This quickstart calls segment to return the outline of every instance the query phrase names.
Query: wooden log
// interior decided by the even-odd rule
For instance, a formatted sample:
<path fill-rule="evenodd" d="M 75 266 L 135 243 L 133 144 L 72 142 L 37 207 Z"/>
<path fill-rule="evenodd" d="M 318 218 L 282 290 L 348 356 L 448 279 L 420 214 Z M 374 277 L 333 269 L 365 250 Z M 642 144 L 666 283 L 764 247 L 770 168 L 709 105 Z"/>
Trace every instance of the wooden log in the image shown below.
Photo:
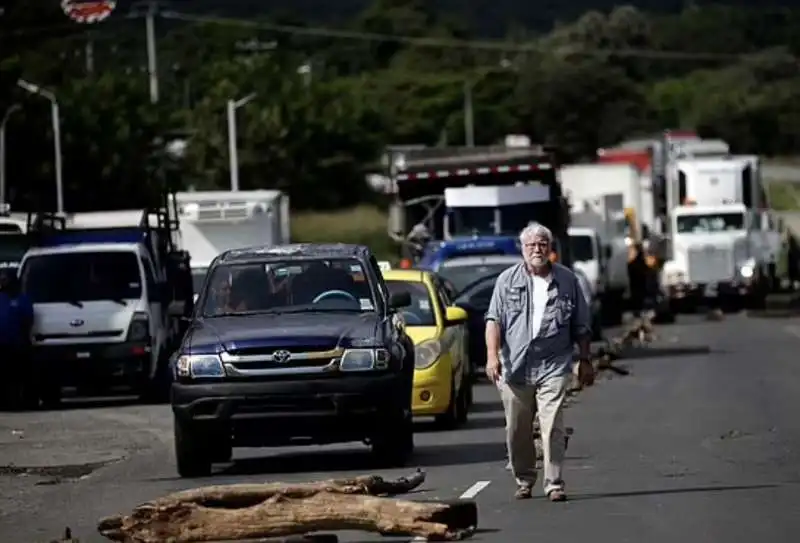
<path fill-rule="evenodd" d="M 375 532 L 385 535 L 399 535 L 425 537 L 430 540 L 457 540 L 474 531 L 477 524 L 477 505 L 471 501 L 460 501 L 448 503 L 432 502 L 416 502 L 364 495 L 321 491 L 301 498 L 290 497 L 278 492 L 263 502 L 239 508 L 212 507 L 184 501 L 158 501 L 141 505 L 128 516 L 103 519 L 98 526 L 100 533 L 110 540 L 143 543 L 179 543 L 221 541 L 236 541 L 304 534 L 320 531 L 343 530 L 359 530 Z"/>
<path fill-rule="evenodd" d="M 390 496 L 408 493 L 423 484 L 426 478 L 426 473 L 418 469 L 414 474 L 389 481 L 377 475 L 366 475 L 345 479 L 334 479 L 305 483 L 267 483 L 218 485 L 186 490 L 157 499 L 157 504 L 169 504 L 174 502 L 189 503 L 211 507 L 225 507 L 230 508 L 245 507 L 258 504 L 278 494 L 290 498 L 300 498 L 309 497 L 320 492 L 326 492 L 340 494 L 355 494 L 379 496 Z"/>

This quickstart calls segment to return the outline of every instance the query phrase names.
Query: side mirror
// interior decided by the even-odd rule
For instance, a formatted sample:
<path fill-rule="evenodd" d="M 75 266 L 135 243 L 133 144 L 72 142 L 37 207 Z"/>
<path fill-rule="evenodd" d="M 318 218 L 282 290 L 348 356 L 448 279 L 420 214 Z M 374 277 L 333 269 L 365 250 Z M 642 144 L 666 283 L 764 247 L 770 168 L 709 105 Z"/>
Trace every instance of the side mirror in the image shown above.
<path fill-rule="evenodd" d="M 466 322 L 468 319 L 468 314 L 464 309 L 460 307 L 451 306 L 446 308 L 446 325 L 457 325 Z"/>
<path fill-rule="evenodd" d="M 411 304 L 411 295 L 406 291 L 401 292 L 396 292 L 391 295 L 389 301 L 389 305 L 390 309 L 398 309 L 410 306 Z"/>

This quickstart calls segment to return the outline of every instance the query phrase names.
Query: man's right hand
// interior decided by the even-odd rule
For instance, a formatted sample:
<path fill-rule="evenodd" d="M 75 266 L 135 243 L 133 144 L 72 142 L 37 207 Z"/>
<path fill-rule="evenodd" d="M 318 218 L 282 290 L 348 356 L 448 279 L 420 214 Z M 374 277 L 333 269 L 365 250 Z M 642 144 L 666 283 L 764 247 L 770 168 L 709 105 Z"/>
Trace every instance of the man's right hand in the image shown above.
<path fill-rule="evenodd" d="M 485 371 L 488 378 L 492 383 L 496 383 L 499 381 L 501 374 L 501 366 L 499 358 L 496 353 L 494 356 L 488 356 Z"/>

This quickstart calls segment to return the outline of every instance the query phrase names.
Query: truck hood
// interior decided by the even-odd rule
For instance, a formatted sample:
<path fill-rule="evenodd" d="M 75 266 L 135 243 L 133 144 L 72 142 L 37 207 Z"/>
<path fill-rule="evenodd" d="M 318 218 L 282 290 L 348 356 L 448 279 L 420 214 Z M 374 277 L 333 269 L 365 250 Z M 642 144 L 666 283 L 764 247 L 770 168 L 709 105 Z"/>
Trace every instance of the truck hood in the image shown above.
<path fill-rule="evenodd" d="M 205 354 L 226 352 L 244 352 L 253 350 L 297 348 L 311 350 L 325 350 L 348 346 L 352 340 L 370 340 L 376 336 L 379 329 L 380 317 L 374 313 L 349 313 L 333 312 L 327 313 L 308 313 L 271 314 L 207 318 L 194 322 L 184 338 L 181 351 L 186 354 Z"/>
<path fill-rule="evenodd" d="M 674 236 L 674 245 L 676 250 L 681 251 L 685 251 L 690 248 L 707 247 L 712 247 L 715 249 L 729 249 L 743 240 L 747 240 L 747 234 L 742 232 L 734 232 L 726 233 L 705 234 L 682 234 Z"/>

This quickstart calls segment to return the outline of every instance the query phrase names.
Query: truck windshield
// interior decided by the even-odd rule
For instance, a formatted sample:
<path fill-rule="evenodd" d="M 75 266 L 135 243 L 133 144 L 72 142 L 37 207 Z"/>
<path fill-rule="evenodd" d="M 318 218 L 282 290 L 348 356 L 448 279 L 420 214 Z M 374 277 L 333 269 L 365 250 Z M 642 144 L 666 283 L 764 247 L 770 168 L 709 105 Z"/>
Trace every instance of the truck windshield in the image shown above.
<path fill-rule="evenodd" d="M 30 296 L 33 303 L 55 303 L 109 300 L 116 301 L 139 299 L 142 293 L 142 282 L 139 263 L 136 253 L 116 251 L 114 252 L 91 252 L 57 253 L 33 256 L 26 259 L 20 274 L 22 290 Z"/>
<path fill-rule="evenodd" d="M 454 208 L 450 210 L 450 236 L 499 235 L 516 235 L 532 221 L 538 222 L 552 228 L 557 222 L 559 207 L 551 202 L 539 202 L 537 203 L 528 203 L 500 207 L 500 227 L 498 231 L 495 222 L 495 207 L 487 207 Z"/>
<path fill-rule="evenodd" d="M 468 256 L 451 258 L 441 263 L 437 273 L 451 282 L 456 290 L 460 291 L 466 286 L 481 278 L 504 270 L 521 261 L 521 256 L 503 255 L 489 255 L 485 256 Z"/>
<path fill-rule="evenodd" d="M 414 282 L 395 280 L 386 280 L 388 290 L 392 294 L 405 291 L 409 293 L 411 298 L 411 305 L 402 309 L 405 321 L 408 326 L 436 326 L 436 322 L 433 303 L 427 286 L 420 282 Z"/>
<path fill-rule="evenodd" d="M 744 214 L 740 212 L 734 213 L 723 213 L 703 214 L 681 215 L 676 217 L 677 229 L 677 233 L 707 233 L 744 230 L 745 226 L 745 218 Z"/>
<path fill-rule="evenodd" d="M 570 235 L 569 238 L 571 254 L 574 262 L 588 262 L 597 258 L 594 248 L 593 239 L 592 237 L 585 235 Z"/>
<path fill-rule="evenodd" d="M 229 316 L 268 312 L 337 311 L 370 312 L 376 310 L 373 289 L 361 263 L 355 259 L 304 259 L 300 260 L 253 262 L 217 266 L 213 269 L 202 303 L 202 314 L 206 317 Z"/>

